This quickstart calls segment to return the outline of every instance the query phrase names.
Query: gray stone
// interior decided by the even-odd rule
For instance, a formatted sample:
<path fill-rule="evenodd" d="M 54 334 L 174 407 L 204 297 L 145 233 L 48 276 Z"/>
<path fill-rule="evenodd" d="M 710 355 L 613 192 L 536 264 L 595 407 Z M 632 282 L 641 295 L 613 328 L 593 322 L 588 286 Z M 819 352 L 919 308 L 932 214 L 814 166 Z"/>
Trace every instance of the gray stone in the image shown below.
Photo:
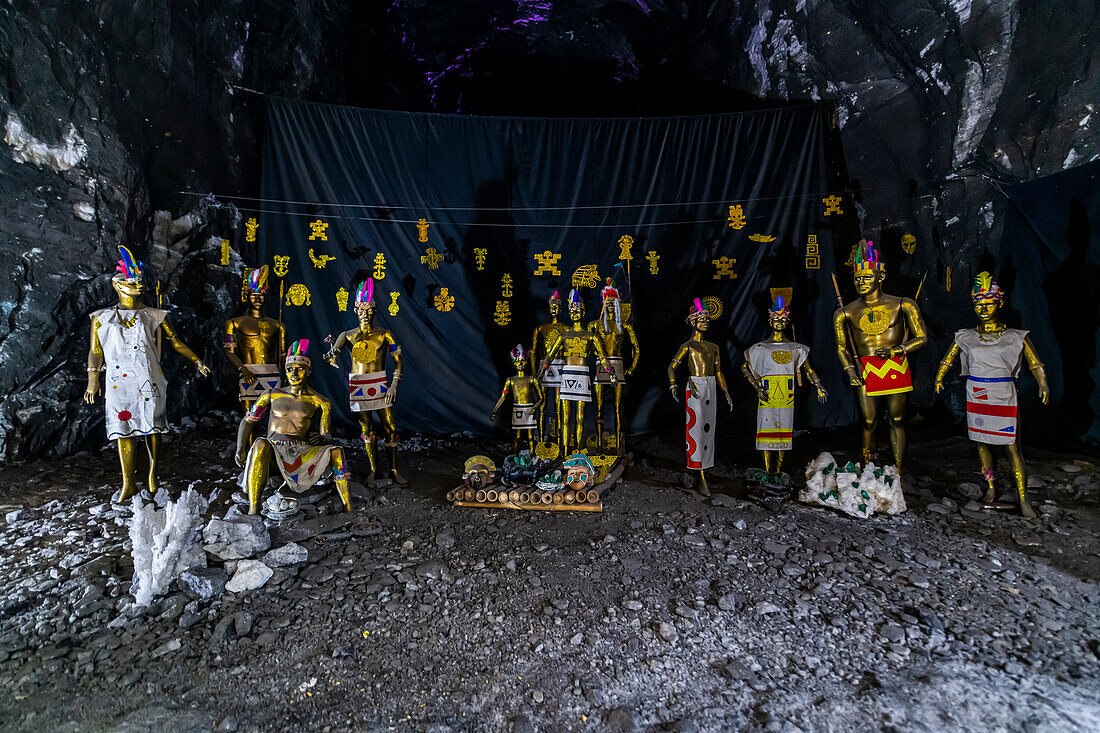
<path fill-rule="evenodd" d="M 243 637 L 248 635 L 252 629 L 253 617 L 251 613 L 246 611 L 240 611 L 233 616 L 234 628 L 237 637 Z"/>
<path fill-rule="evenodd" d="M 738 604 L 738 600 L 736 595 L 731 592 L 722 595 L 718 597 L 717 604 L 719 609 L 725 611 L 736 611 Z"/>
<path fill-rule="evenodd" d="M 901 626 L 891 623 L 883 625 L 880 629 L 880 634 L 891 642 L 896 644 L 904 641 L 906 637 L 905 631 Z"/>
<path fill-rule="evenodd" d="M 262 559 L 264 564 L 271 568 L 280 567 L 302 563 L 308 561 L 308 551 L 304 547 L 292 542 L 271 550 L 264 555 Z"/>
<path fill-rule="evenodd" d="M 264 585 L 273 573 L 271 569 L 258 560 L 241 560 L 233 576 L 226 585 L 225 589 L 230 592 L 240 592 L 258 589 Z"/>
<path fill-rule="evenodd" d="M 975 500 L 980 498 L 985 494 L 985 489 L 979 484 L 972 482 L 963 482 L 958 485 L 959 492 L 964 498 Z"/>
<path fill-rule="evenodd" d="M 441 533 L 435 537 L 435 544 L 442 549 L 450 549 L 454 547 L 455 541 L 453 535 L 446 533 Z"/>
<path fill-rule="evenodd" d="M 583 633 L 578 632 L 574 636 L 569 639 L 569 643 L 574 646 L 578 646 L 582 643 L 584 638 Z"/>
<path fill-rule="evenodd" d="M 619 706 L 608 711 L 603 718 L 603 725 L 602 730 L 612 733 L 631 733 L 639 729 L 634 712 L 630 709 L 623 706 Z"/>
<path fill-rule="evenodd" d="M 704 538 L 696 534 L 689 534 L 684 537 L 683 542 L 688 545 L 699 547 L 705 547 L 707 544 Z"/>
<path fill-rule="evenodd" d="M 182 573 L 177 580 L 180 587 L 186 596 L 192 600 L 203 600 L 220 597 L 224 593 L 226 584 L 228 580 L 228 575 L 224 569 L 217 567 L 204 568 L 187 570 Z"/>
<path fill-rule="evenodd" d="M 678 634 L 675 628 L 672 624 L 665 622 L 660 622 L 658 625 L 658 633 L 663 640 L 670 643 L 676 640 L 678 636 Z"/>
<path fill-rule="evenodd" d="M 635 599 L 627 599 L 622 602 L 622 606 L 628 610 L 634 611 L 638 611 L 642 610 L 643 606 L 642 602 Z"/>
<path fill-rule="evenodd" d="M 5 515 L 5 520 L 7 524 L 12 524 L 19 520 L 23 513 L 23 509 L 18 509 L 7 512 Z"/>
<path fill-rule="evenodd" d="M 203 530 L 204 549 L 223 560 L 240 559 L 251 557 L 271 547 L 271 539 L 261 517 L 257 515 L 242 515 L 236 506 L 232 506 L 226 514 L 224 519 L 212 519 Z"/>
<path fill-rule="evenodd" d="M 418 565 L 415 572 L 417 577 L 424 577 L 434 579 L 439 579 L 445 574 L 449 572 L 447 565 L 437 560 L 426 560 Z"/>
<path fill-rule="evenodd" d="M 736 507 L 738 504 L 737 499 L 726 494 L 716 494 L 711 501 L 711 506 L 722 507 Z"/>

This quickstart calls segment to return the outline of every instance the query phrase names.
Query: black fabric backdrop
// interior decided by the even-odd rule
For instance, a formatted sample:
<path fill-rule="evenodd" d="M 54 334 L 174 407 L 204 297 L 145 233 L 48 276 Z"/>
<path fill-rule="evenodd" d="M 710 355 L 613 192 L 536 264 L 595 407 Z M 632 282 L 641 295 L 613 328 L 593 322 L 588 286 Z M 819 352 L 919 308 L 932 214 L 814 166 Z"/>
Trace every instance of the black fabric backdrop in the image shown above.
<path fill-rule="evenodd" d="M 1044 363 L 1052 391 L 1051 405 L 1043 407 L 1038 401 L 1035 381 L 1025 374 L 1020 380 L 1026 441 L 1037 437 L 1045 443 L 1083 440 L 1096 446 L 1100 442 L 1100 317 L 1100 164 L 1095 162 L 1008 188 L 1009 199 L 1001 246 L 1002 267 L 998 271 L 999 281 L 1008 291 L 1007 303 L 1015 321 L 1012 325 L 1031 330 L 1030 337 Z"/>
<path fill-rule="evenodd" d="M 679 344 L 691 334 L 684 321 L 691 298 L 716 294 L 725 303 L 724 315 L 713 324 L 710 338 L 724 347 L 726 375 L 732 386 L 741 385 L 742 350 L 766 334 L 767 287 L 794 286 L 793 310 L 798 339 L 812 347 L 812 361 L 827 381 L 833 399 L 823 408 L 804 390 L 799 417 L 807 427 L 848 423 L 854 408 L 837 363 L 829 323 L 835 304 L 830 281 L 833 245 L 822 218 L 825 185 L 821 112 L 813 105 L 745 113 L 667 118 L 592 119 L 492 118 L 383 111 L 269 99 L 256 258 L 271 265 L 275 255 L 291 257 L 286 285 L 303 284 L 310 290 L 310 305 L 282 307 L 291 336 L 311 338 L 315 387 L 332 398 L 340 419 L 351 421 L 346 398 L 347 354 L 336 370 L 320 362 L 324 337 L 356 326 L 352 308 L 338 312 L 336 293 L 342 286 L 353 296 L 356 283 L 372 272 L 376 254 L 386 256 L 385 278 L 376 282 L 379 324 L 393 331 L 404 352 L 405 371 L 397 399 L 397 420 L 401 428 L 441 433 L 456 431 L 492 432 L 489 414 L 504 379 L 514 372 L 507 354 L 517 342 L 529 346 L 534 325 L 546 321 L 546 298 L 555 287 L 566 299 L 575 268 L 597 263 L 601 277 L 612 273 L 623 233 L 634 237 L 629 283 L 619 285 L 633 309 L 643 357 L 624 395 L 624 416 L 632 433 L 682 426 L 682 409 L 667 396 L 665 369 Z M 493 317 L 504 273 L 512 277 L 511 324 L 498 326 Z M 535 253 L 559 252 L 561 277 L 535 276 Z M 822 268 L 805 270 L 804 257 L 808 234 L 817 234 Z M 735 257 L 737 279 L 714 279 L 713 258 Z M 742 203 L 748 224 L 738 231 L 727 226 L 728 205 Z M 455 300 L 453 311 L 440 312 L 432 301 L 443 286 Z M 446 256 L 434 272 L 420 261 L 429 246 Z M 586 290 L 587 320 L 599 316 L 599 291 Z M 310 240 L 310 221 L 328 222 L 327 241 Z M 645 252 L 659 253 L 659 275 L 650 274 Z M 417 219 L 429 221 L 428 243 L 418 241 Z M 484 271 L 476 270 L 475 247 L 487 250 Z M 336 258 L 316 268 L 307 251 Z M 397 316 L 387 313 L 391 292 L 399 293 Z M 737 413 L 756 409 L 745 390 Z M 775 236 L 769 244 L 749 240 L 751 233 Z"/>

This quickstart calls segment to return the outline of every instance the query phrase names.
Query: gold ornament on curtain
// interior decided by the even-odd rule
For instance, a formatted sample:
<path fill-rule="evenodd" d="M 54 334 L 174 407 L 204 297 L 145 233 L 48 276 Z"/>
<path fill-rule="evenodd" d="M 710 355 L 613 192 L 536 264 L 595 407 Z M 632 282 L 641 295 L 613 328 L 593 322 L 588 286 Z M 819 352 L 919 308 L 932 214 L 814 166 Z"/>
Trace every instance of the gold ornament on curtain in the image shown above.
<path fill-rule="evenodd" d="M 273 261 L 274 265 L 273 270 L 276 276 L 282 278 L 287 276 L 289 269 L 290 256 L 273 255 Z"/>
<path fill-rule="evenodd" d="M 252 243 L 257 241 L 258 222 L 256 218 L 252 217 L 246 221 L 246 241 Z"/>
<path fill-rule="evenodd" d="M 444 255 L 438 253 L 434 247 L 426 249 L 425 254 L 421 258 L 421 262 L 427 265 L 429 270 L 437 270 L 440 262 L 444 259 Z"/>
<path fill-rule="evenodd" d="M 914 254 L 916 247 L 916 236 L 910 233 L 904 233 L 901 239 L 901 244 L 903 251 L 907 254 Z"/>
<path fill-rule="evenodd" d="M 391 291 L 389 294 L 391 301 L 387 308 L 388 311 L 391 316 L 396 316 L 399 311 L 399 306 L 397 302 L 400 293 Z"/>
<path fill-rule="evenodd" d="M 303 284 L 298 283 L 290 286 L 286 293 L 285 305 L 289 306 L 311 306 L 310 290 Z"/>
<path fill-rule="evenodd" d="M 229 239 L 221 239 L 221 256 L 220 258 L 222 266 L 227 266 L 230 264 L 231 250 Z"/>
<path fill-rule="evenodd" d="M 484 271 L 487 257 L 487 248 L 474 248 L 475 266 L 478 271 Z"/>
<path fill-rule="evenodd" d="M 646 253 L 646 258 L 649 264 L 649 272 L 651 275 L 655 275 L 659 274 L 658 262 L 661 256 L 655 251 L 651 250 Z"/>
<path fill-rule="evenodd" d="M 623 234 L 618 240 L 618 245 L 620 248 L 620 253 L 618 259 L 622 261 L 629 261 L 633 259 L 631 249 L 635 239 L 630 234 Z"/>
<path fill-rule="evenodd" d="M 426 219 L 422 218 L 418 220 L 417 227 L 419 240 L 422 244 L 428 242 L 428 234 L 429 224 Z"/>
<path fill-rule="evenodd" d="M 752 241 L 760 243 L 767 243 L 775 241 L 776 237 L 773 235 L 755 233 L 748 236 L 748 238 Z"/>
<path fill-rule="evenodd" d="M 308 255 L 313 265 L 317 269 L 324 269 L 329 262 L 335 259 L 335 257 L 323 254 L 319 255 L 315 254 L 313 248 L 309 248 Z"/>
<path fill-rule="evenodd" d="M 442 287 L 434 298 L 434 307 L 441 312 L 448 312 L 453 309 L 455 302 L 455 298 L 451 296 L 447 287 Z"/>
<path fill-rule="evenodd" d="M 710 320 L 718 319 L 722 314 L 724 309 L 721 299 L 715 296 L 705 296 L 701 301 L 706 311 L 707 315 Z"/>
<path fill-rule="evenodd" d="M 336 292 L 336 299 L 339 311 L 343 312 L 347 310 L 347 306 L 349 297 L 349 293 L 343 286 Z"/>
<path fill-rule="evenodd" d="M 737 275 L 734 271 L 734 265 L 736 265 L 737 259 L 723 256 L 712 260 L 715 270 L 712 278 L 716 280 L 725 279 L 736 279 Z"/>
<path fill-rule="evenodd" d="M 513 295 L 513 281 L 511 275 L 506 273 L 501 276 L 501 294 L 503 298 L 511 298 Z"/>
<path fill-rule="evenodd" d="M 805 256 L 805 269 L 810 270 L 820 269 L 820 263 L 819 247 L 817 239 L 817 235 L 808 235 L 807 240 Z"/>
<path fill-rule="evenodd" d="M 383 253 L 380 252 L 375 255 L 374 260 L 373 278 L 376 280 L 384 279 L 386 275 L 386 259 Z"/>
<path fill-rule="evenodd" d="M 580 266 L 574 273 L 572 279 L 572 287 L 576 288 L 583 287 L 596 287 L 601 281 L 596 264 Z"/>
<path fill-rule="evenodd" d="M 841 208 L 842 198 L 836 195 L 831 195 L 823 198 L 822 200 L 825 205 L 824 216 L 829 216 L 835 214 L 839 215 L 844 213 Z"/>
<path fill-rule="evenodd" d="M 746 218 L 742 205 L 730 205 L 729 207 L 728 226 L 736 230 L 742 229 L 746 224 Z"/>
<path fill-rule="evenodd" d="M 533 274 L 536 276 L 546 274 L 556 276 L 560 276 L 561 272 L 556 266 L 562 255 L 548 250 L 533 256 L 538 265 Z"/>
<path fill-rule="evenodd" d="M 509 324 L 511 320 L 510 304 L 504 300 L 498 300 L 495 305 L 494 316 L 494 322 L 499 326 L 504 326 Z"/>
<path fill-rule="evenodd" d="M 309 223 L 310 231 L 311 232 L 308 238 L 310 241 L 320 239 L 318 240 L 327 241 L 327 229 L 329 224 L 319 219 Z"/>

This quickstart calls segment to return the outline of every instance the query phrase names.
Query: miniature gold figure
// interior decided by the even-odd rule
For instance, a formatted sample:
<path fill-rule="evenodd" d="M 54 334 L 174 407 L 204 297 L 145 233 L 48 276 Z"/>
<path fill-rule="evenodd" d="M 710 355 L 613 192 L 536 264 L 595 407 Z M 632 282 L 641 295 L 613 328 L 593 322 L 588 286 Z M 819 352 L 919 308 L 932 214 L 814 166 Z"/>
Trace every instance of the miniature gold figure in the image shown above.
<path fill-rule="evenodd" d="M 543 401 L 539 408 L 539 428 L 542 439 L 555 433 L 560 417 L 558 402 L 561 379 L 561 369 L 565 363 L 564 358 L 554 358 L 540 376 L 540 383 L 544 390 L 553 390 L 553 399 Z M 548 348 L 567 327 L 559 319 L 562 302 L 559 292 L 555 290 L 548 299 L 548 306 L 550 321 L 535 328 L 532 338 L 530 355 L 532 370 L 537 370 L 541 361 L 545 359 Z M 551 420 L 547 420 L 547 404 L 553 404 L 554 413 Z"/>
<path fill-rule="evenodd" d="M 622 304 L 619 292 L 611 278 L 607 278 L 607 285 L 601 290 L 602 300 L 601 317 L 589 324 L 588 329 L 602 340 L 608 361 L 616 378 L 613 388 L 614 425 L 613 442 L 609 446 L 621 452 L 622 444 L 621 402 L 625 378 L 632 375 L 639 361 L 640 351 L 635 331 L 630 321 L 629 304 Z M 603 400 L 603 388 L 611 383 L 609 373 L 601 371 L 596 374 L 595 393 L 597 448 L 604 449 Z M 624 336 L 628 338 L 631 346 L 632 362 L 629 368 L 624 368 L 623 350 Z"/>
<path fill-rule="evenodd" d="M 687 360 L 688 377 L 685 390 L 687 468 L 700 471 L 700 491 L 705 497 L 710 495 L 704 471 L 714 466 L 716 415 L 716 386 L 721 389 L 732 412 L 733 404 L 721 367 L 720 350 L 716 344 L 707 341 L 703 338 L 710 324 L 710 318 L 700 299 L 695 298 L 686 320 L 693 330 L 692 337 L 680 347 L 667 369 L 670 393 L 675 401 L 679 402 L 676 371 L 682 361 Z"/>
<path fill-rule="evenodd" d="M 124 501 L 136 493 L 135 454 L 137 439 L 144 436 L 149 460 L 147 487 L 150 493 L 157 492 L 156 463 L 160 434 L 168 432 L 165 408 L 167 383 L 159 363 L 158 332 L 163 332 L 177 352 L 195 364 L 200 375 L 207 376 L 211 371 L 175 334 L 166 322 L 166 311 L 145 306 L 141 301 L 143 286 L 143 263 L 135 261 L 127 247 L 120 245 L 118 271 L 111 282 L 119 300 L 115 306 L 99 310 L 91 314 L 90 349 L 87 362 L 87 384 L 83 400 L 91 405 L 100 389 L 100 372 L 106 370 L 104 395 L 108 438 L 117 440 L 123 482 L 120 499 Z"/>
<path fill-rule="evenodd" d="M 566 360 L 561 370 L 558 411 L 560 428 L 560 454 L 565 455 L 573 448 L 580 450 L 583 446 L 584 404 L 591 401 L 591 377 L 588 362 L 590 348 L 594 349 L 602 368 L 610 373 L 611 385 L 619 381 L 611 370 L 601 338 L 586 331 L 581 322 L 584 316 L 584 304 L 578 291 L 574 289 L 570 294 L 569 314 L 572 322 L 571 327 L 559 333 L 546 350 L 546 354 L 540 369 L 540 379 L 550 367 L 560 350 Z M 575 407 L 575 426 L 571 435 L 570 426 L 574 403 Z"/>
<path fill-rule="evenodd" d="M 349 377 L 349 394 L 351 410 L 357 413 L 363 442 L 368 458 L 371 472 L 368 480 L 373 480 L 378 470 L 376 452 L 377 439 L 370 413 L 377 413 L 385 445 L 389 449 L 390 467 L 394 482 L 405 486 L 408 481 L 397 471 L 396 460 L 398 437 L 393 414 L 393 406 L 402 372 L 401 349 L 390 330 L 374 326 L 376 307 L 373 297 L 375 281 L 369 278 L 357 288 L 354 309 L 359 322 L 359 327 L 340 334 L 324 358 L 331 366 L 336 366 L 337 357 L 345 346 L 350 347 L 352 367 Z M 394 372 L 390 384 L 386 383 L 386 354 L 393 358 Z"/>
<path fill-rule="evenodd" d="M 536 411 L 544 399 L 544 394 L 537 378 L 526 374 L 528 363 L 528 355 L 520 344 L 510 353 L 517 372 L 515 376 L 508 378 L 489 418 L 494 421 L 509 392 L 513 395 L 511 426 L 514 434 L 513 452 L 518 454 L 521 437 L 525 432 L 529 450 L 534 454 L 535 444 L 539 437 Z"/>
<path fill-rule="evenodd" d="M 266 485 L 273 459 L 288 488 L 299 493 L 308 490 L 331 469 L 334 482 L 345 509 L 351 511 L 347 466 L 342 448 L 333 444 L 330 432 L 331 402 L 307 385 L 306 380 L 311 370 L 311 361 L 307 355 L 309 340 L 303 339 L 290 346 L 285 361 L 287 387 L 274 389 L 261 395 L 240 423 L 237 441 L 236 462 L 245 469 L 242 479 L 248 494 L 250 515 L 259 511 L 262 490 Z M 252 441 L 253 426 L 270 410 L 267 435 Z"/>
<path fill-rule="evenodd" d="M 1038 384 L 1042 404 L 1048 404 L 1050 392 L 1044 368 L 1025 330 L 1007 328 L 999 317 L 1005 294 L 987 271 L 978 275 L 972 290 L 974 309 L 979 321 L 977 328 L 956 331 L 954 342 L 940 364 L 936 377 L 934 388 L 937 394 L 943 390 L 943 378 L 961 353 L 961 373 L 967 377 L 967 422 L 969 439 L 977 443 L 983 476 L 988 487 L 984 499 L 987 504 L 995 501 L 993 445 L 1004 445 L 1013 469 L 1021 514 L 1029 519 L 1036 516 L 1027 499 L 1027 479 L 1024 461 L 1020 452 L 1017 425 L 1017 393 L 1015 381 L 1024 358 Z"/>
<path fill-rule="evenodd" d="M 908 356 L 926 343 L 925 328 L 920 311 L 913 300 L 884 294 L 881 289 L 886 276 L 884 266 L 871 242 L 861 242 L 853 262 L 853 279 L 860 299 L 839 308 L 834 314 L 833 325 L 839 358 L 851 385 L 857 388 L 857 397 L 862 417 L 862 457 L 865 463 L 873 458 L 876 423 L 884 405 L 895 465 L 900 473 L 906 445 L 904 418 L 908 392 L 913 390 Z"/>
<path fill-rule="evenodd" d="M 268 289 L 268 266 L 249 270 L 247 277 L 247 290 L 244 294 L 248 309 L 247 314 L 225 321 L 223 343 L 227 358 L 239 372 L 239 398 L 246 412 L 261 394 L 280 385 L 281 371 L 280 360 L 285 349 L 286 329 L 282 322 L 264 315 L 263 310 L 266 293 Z"/>
<path fill-rule="evenodd" d="M 758 397 L 756 440 L 756 449 L 763 453 L 765 472 L 774 477 L 780 473 L 785 451 L 790 450 L 793 444 L 794 397 L 796 382 L 800 387 L 803 374 L 815 388 L 820 402 L 827 401 L 827 391 L 808 362 L 809 348 L 802 344 L 786 340 L 785 332 L 790 323 L 790 310 L 783 297 L 778 295 L 769 311 L 769 324 L 771 331 L 769 339 L 753 345 L 746 352 L 742 371 L 746 379 L 753 385 Z"/>

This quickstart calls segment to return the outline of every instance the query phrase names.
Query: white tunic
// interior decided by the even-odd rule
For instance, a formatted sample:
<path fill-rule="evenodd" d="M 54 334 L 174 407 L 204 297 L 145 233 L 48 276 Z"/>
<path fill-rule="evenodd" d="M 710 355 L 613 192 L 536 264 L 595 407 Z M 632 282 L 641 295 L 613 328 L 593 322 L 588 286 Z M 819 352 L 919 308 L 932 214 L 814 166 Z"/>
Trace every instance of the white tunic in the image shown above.
<path fill-rule="evenodd" d="M 795 342 L 783 342 L 764 341 L 753 345 L 748 351 L 748 363 L 754 374 L 762 380 L 767 396 L 767 400 L 758 400 L 756 446 L 757 450 L 790 450 L 793 444 L 794 395 L 797 372 L 808 358 L 810 348 Z"/>
<path fill-rule="evenodd" d="M 164 433 L 168 431 L 166 416 L 166 380 L 161 369 L 156 348 L 156 332 L 164 320 L 167 311 L 146 307 L 135 311 L 109 307 L 90 314 L 104 355 L 104 377 L 103 381 L 108 439 Z"/>
<path fill-rule="evenodd" d="M 955 342 L 960 348 L 962 374 L 967 376 L 967 414 L 968 436 L 973 441 L 995 445 L 1010 445 L 1016 442 L 1018 432 L 1017 417 L 1017 393 L 1015 381 L 1023 361 L 1024 341 L 1029 331 L 1017 329 L 1005 329 L 998 338 L 986 342 L 975 329 L 964 329 L 956 332 Z"/>

